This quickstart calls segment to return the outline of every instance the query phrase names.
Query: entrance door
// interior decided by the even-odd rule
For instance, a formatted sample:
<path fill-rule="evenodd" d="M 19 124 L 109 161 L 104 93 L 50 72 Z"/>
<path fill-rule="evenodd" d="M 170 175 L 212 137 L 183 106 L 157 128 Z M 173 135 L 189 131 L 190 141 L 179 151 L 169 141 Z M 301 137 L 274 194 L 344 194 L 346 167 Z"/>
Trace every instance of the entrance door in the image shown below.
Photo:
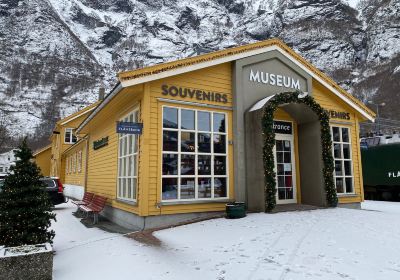
<path fill-rule="evenodd" d="M 276 134 L 274 153 L 275 155 L 275 163 L 276 181 L 277 191 L 276 198 L 277 204 L 297 203 L 296 192 L 295 164 L 294 157 L 294 147 L 293 135 Z"/>

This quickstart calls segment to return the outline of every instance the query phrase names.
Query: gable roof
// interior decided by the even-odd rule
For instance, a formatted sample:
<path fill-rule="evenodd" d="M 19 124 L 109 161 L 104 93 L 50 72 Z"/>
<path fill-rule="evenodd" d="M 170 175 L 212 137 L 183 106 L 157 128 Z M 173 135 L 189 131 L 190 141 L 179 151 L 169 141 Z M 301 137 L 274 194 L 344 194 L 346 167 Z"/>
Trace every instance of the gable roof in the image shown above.
<path fill-rule="evenodd" d="M 50 144 L 37 150 L 33 153 L 33 156 L 37 156 L 37 155 L 42 153 L 43 152 L 48 151 L 46 150 L 51 149 L 52 145 Z"/>
<path fill-rule="evenodd" d="M 86 119 L 78 128 L 78 132 L 81 129 L 123 88 L 189 72 L 240 59 L 275 50 L 279 52 L 305 71 L 316 80 L 326 87 L 351 107 L 357 111 L 367 119 L 373 121 L 375 117 L 375 113 L 359 100 L 343 89 L 333 80 L 291 49 L 279 39 L 271 39 L 259 42 L 222 50 L 209 53 L 197 56 L 159 64 L 139 69 L 128 71 L 118 73 L 119 82 L 115 88 L 107 96 L 103 101 Z"/>
<path fill-rule="evenodd" d="M 64 125 L 76 119 L 85 114 L 86 114 L 95 109 L 95 107 L 101 102 L 99 101 L 98 101 L 94 103 L 64 118 L 57 121 L 56 124 L 59 125 Z"/>

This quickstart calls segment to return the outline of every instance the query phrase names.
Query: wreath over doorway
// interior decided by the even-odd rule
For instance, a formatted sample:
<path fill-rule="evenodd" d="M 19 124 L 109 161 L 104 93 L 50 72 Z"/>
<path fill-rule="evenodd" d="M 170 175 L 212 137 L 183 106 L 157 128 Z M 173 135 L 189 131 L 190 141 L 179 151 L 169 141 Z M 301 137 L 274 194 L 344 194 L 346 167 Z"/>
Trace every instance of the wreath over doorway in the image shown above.
<path fill-rule="evenodd" d="M 329 116 L 325 110 L 314 100 L 314 98 L 302 92 L 298 91 L 296 92 L 284 92 L 277 94 L 269 100 L 264 109 L 262 120 L 262 126 L 264 139 L 263 154 L 264 169 L 265 189 L 265 194 L 266 212 L 270 212 L 276 207 L 276 175 L 274 171 L 275 164 L 273 150 L 275 143 L 275 134 L 273 128 L 273 115 L 278 106 L 283 104 L 294 103 L 304 104 L 311 108 L 318 118 L 320 122 L 323 166 L 323 173 L 327 204 L 331 207 L 337 207 L 338 200 L 333 176 L 334 168 L 334 162 L 332 154 L 332 143 L 329 122 Z"/>

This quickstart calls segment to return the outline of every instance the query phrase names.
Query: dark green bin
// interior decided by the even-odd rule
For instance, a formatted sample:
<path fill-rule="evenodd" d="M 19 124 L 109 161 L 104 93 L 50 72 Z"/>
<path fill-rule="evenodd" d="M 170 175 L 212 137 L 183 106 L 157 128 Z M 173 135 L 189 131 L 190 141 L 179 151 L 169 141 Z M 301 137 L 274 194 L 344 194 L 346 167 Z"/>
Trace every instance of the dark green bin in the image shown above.
<path fill-rule="evenodd" d="M 245 203 L 243 202 L 234 202 L 226 204 L 226 217 L 229 219 L 233 219 L 242 218 L 246 216 Z"/>

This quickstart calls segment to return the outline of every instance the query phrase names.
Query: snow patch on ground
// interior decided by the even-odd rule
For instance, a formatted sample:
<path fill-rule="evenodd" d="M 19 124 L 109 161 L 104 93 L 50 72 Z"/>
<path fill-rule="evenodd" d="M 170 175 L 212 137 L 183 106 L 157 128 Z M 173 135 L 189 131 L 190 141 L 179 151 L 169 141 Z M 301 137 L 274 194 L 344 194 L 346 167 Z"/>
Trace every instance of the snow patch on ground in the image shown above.
<path fill-rule="evenodd" d="M 64 204 L 56 208 L 57 220 L 53 227 L 56 231 L 54 246 L 56 253 L 54 261 L 54 279 L 175 279 L 205 279 L 374 279 L 400 279 L 400 263 L 398 252 L 400 244 L 400 204 L 394 203 L 366 201 L 362 206 L 364 210 L 355 210 L 338 208 L 309 211 L 272 214 L 256 213 L 239 220 L 216 219 L 159 231 L 154 234 L 162 243 L 162 247 L 151 247 L 118 234 L 108 233 L 96 228 L 87 229 L 70 213 L 75 209 L 71 204 Z"/>

